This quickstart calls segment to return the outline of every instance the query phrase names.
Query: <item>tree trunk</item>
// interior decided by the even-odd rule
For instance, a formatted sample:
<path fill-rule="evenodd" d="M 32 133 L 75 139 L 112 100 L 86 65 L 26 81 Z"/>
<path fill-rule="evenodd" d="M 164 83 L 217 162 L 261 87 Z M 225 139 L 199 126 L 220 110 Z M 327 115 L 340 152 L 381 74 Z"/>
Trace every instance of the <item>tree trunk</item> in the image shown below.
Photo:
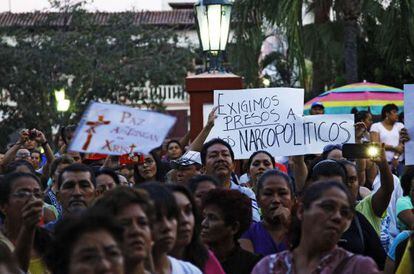
<path fill-rule="evenodd" d="M 312 98 L 324 92 L 325 87 L 329 76 L 328 75 L 331 67 L 327 58 L 323 52 L 317 50 L 316 56 L 313 56 L 312 60 L 312 88 L 310 96 Z M 315 0 L 313 12 L 315 17 L 314 25 L 321 25 L 330 22 L 329 14 L 332 6 L 332 0 Z"/>
<path fill-rule="evenodd" d="M 358 81 L 358 67 L 357 44 L 357 40 L 358 26 L 356 21 L 346 21 L 344 27 L 344 56 L 345 70 L 346 80 L 348 84 L 354 83 Z"/>
<path fill-rule="evenodd" d="M 344 54 L 345 72 L 346 80 L 348 84 L 354 83 L 358 81 L 358 60 L 357 47 L 358 25 L 357 21 L 361 13 L 361 0 L 343 0 L 341 3 L 343 16 L 344 28 Z"/>

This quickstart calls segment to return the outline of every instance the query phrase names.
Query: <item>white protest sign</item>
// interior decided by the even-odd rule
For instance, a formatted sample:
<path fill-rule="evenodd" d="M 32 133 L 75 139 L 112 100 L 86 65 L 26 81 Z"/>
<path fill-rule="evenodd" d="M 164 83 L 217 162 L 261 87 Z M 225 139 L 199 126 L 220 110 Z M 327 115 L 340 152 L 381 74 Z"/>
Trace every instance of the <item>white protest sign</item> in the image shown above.
<path fill-rule="evenodd" d="M 405 110 L 404 119 L 404 123 L 409 135 L 411 139 L 405 145 L 405 165 L 414 165 L 414 84 L 409 85 L 404 85 L 404 112 Z"/>
<path fill-rule="evenodd" d="M 349 142 L 354 142 L 354 120 L 353 115 L 325 115 L 302 117 L 303 109 L 304 93 L 302 89 L 282 88 L 270 88 L 266 89 L 226 90 L 214 91 L 214 105 L 219 107 L 216 112 L 217 116 L 214 128 L 207 139 L 218 137 L 228 142 L 233 148 L 236 159 L 248 159 L 253 152 L 259 150 L 265 150 L 276 156 L 300 155 L 314 153 L 321 153 L 325 145 Z"/>
<path fill-rule="evenodd" d="M 299 137 L 299 142 L 302 147 L 304 153 L 300 153 L 301 149 L 296 150 L 299 152 L 291 155 L 312 154 L 317 154 L 322 153 L 324 147 L 329 144 L 355 143 L 354 114 L 342 114 L 340 115 L 312 115 L 303 117 L 303 138 Z"/>
<path fill-rule="evenodd" d="M 90 153 L 97 153 L 113 155 L 121 155 L 136 152 L 148 153 L 153 149 L 161 145 L 170 130 L 176 121 L 175 117 L 170 116 L 155 112 L 141 110 L 119 105 L 100 103 L 93 102 L 89 106 L 81 120 L 70 145 L 69 150 Z"/>

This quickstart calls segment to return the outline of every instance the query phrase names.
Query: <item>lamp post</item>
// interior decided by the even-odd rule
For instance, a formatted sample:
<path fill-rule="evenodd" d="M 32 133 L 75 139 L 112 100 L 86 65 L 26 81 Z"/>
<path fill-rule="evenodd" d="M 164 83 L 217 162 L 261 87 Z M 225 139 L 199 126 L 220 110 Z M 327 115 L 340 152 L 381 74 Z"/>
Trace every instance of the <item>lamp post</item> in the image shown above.
<path fill-rule="evenodd" d="M 200 42 L 203 52 L 207 55 L 209 63 L 208 72 L 215 71 L 225 71 L 221 65 L 222 52 L 225 51 L 228 39 L 230 27 L 230 22 L 232 6 L 232 2 L 228 0 L 200 0 L 195 6 L 194 8 L 198 34 Z"/>
<path fill-rule="evenodd" d="M 57 110 L 60 112 L 66 112 L 69 108 L 70 104 L 70 100 L 69 99 L 65 99 L 65 90 L 63 89 L 59 89 L 61 90 L 55 90 L 55 96 L 57 103 Z"/>

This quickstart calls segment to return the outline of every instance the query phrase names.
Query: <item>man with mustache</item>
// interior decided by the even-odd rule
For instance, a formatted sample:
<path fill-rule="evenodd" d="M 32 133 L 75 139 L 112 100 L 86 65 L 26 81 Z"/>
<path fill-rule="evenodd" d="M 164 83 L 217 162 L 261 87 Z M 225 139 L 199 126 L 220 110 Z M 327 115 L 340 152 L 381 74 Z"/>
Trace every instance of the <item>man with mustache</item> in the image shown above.
<path fill-rule="evenodd" d="M 228 189 L 235 189 L 248 196 L 251 200 L 253 221 L 257 222 L 260 221 L 260 215 L 259 213 L 255 194 L 250 188 L 239 186 L 237 176 L 233 172 L 235 167 L 234 160 L 234 153 L 230 145 L 222 139 L 216 138 L 204 144 L 201 153 L 201 158 L 203 165 L 204 173 L 214 177 L 220 182 L 221 187 Z"/>
<path fill-rule="evenodd" d="M 72 214 L 78 214 L 91 206 L 96 196 L 96 180 L 93 172 L 87 165 L 75 163 L 65 167 L 59 175 L 57 183 L 57 197 L 62 207 L 62 217 Z M 51 231 L 53 230 L 57 221 L 49 223 L 44 227 Z"/>

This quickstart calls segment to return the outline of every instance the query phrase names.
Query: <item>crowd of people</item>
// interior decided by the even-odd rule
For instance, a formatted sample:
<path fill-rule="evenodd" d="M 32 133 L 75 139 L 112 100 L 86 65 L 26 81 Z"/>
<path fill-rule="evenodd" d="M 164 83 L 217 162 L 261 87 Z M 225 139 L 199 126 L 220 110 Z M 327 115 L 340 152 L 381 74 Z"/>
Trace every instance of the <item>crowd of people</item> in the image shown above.
<path fill-rule="evenodd" d="M 404 146 L 410 137 L 399 118 L 397 105 L 390 104 L 383 107 L 380 121 L 373 123 L 373 116 L 367 111 L 355 112 L 355 131 L 356 143 L 373 142 L 378 144 L 379 153 L 369 158 L 344 158 L 342 144 L 327 144 L 320 155 L 306 155 L 276 158 L 266 151 L 255 151 L 247 161 L 236 161 L 231 145 L 220 139 L 205 140 L 214 125 L 215 109 L 209 115 L 207 124 L 191 143 L 186 136 L 179 140 L 170 140 L 147 155 L 136 153 L 119 157 L 67 151 L 72 134 L 70 130 L 59 132 L 55 146 L 50 144 L 41 129 L 22 130 L 18 140 L 10 146 L 0 160 L 0 273 L 63 274 L 98 273 L 132 274 L 145 273 L 174 274 L 200 273 L 213 274 L 324 273 L 413 273 L 414 248 L 412 231 L 414 227 L 414 167 L 404 165 Z M 312 105 L 311 114 L 324 115 L 324 105 L 318 102 Z"/>

